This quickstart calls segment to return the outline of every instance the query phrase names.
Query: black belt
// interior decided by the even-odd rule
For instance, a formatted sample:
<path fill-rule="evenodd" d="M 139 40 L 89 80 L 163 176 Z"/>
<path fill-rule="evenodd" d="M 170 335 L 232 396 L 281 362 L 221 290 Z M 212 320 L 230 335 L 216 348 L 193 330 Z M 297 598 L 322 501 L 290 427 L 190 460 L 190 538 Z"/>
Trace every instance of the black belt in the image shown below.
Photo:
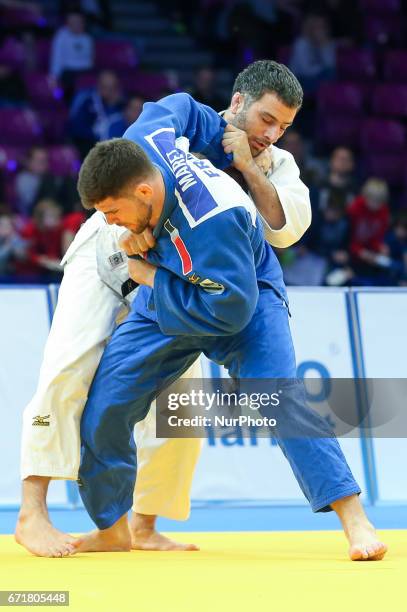
<path fill-rule="evenodd" d="M 133 279 L 129 278 L 124 282 L 122 283 L 121 288 L 122 297 L 124 298 L 128 295 L 139 286 L 139 283 L 135 282 Z M 143 260 L 142 256 L 136 255 L 130 255 L 129 258 L 139 260 Z"/>

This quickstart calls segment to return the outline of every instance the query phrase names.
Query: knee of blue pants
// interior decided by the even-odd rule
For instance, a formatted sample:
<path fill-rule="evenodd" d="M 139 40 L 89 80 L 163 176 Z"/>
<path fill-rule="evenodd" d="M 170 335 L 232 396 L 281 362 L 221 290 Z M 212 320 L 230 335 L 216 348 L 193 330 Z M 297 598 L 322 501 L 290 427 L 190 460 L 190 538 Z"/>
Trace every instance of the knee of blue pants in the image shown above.
<path fill-rule="evenodd" d="M 196 359 L 196 349 L 192 349 L 182 338 L 165 336 L 160 331 L 157 323 L 142 318 L 125 322 L 115 333 L 104 354 L 92 385 L 81 423 L 82 447 L 83 452 L 80 473 L 82 498 L 95 523 L 101 528 L 109 527 L 131 507 L 136 471 L 136 454 L 133 436 L 134 424 L 146 416 L 151 402 L 157 394 L 157 390 L 189 366 Z"/>
<path fill-rule="evenodd" d="M 249 325 L 235 337 L 220 340 L 209 357 L 225 365 L 229 370 L 230 375 L 237 378 L 258 379 L 264 378 L 281 379 L 281 383 L 291 396 L 285 419 L 280 417 L 280 426 L 276 435 L 279 446 L 289 462 L 299 485 L 314 511 L 326 511 L 331 509 L 329 504 L 339 498 L 360 492 L 334 434 L 329 428 L 325 420 L 307 406 L 303 383 L 296 378 L 295 354 L 290 331 L 287 306 L 272 290 L 262 290 L 260 294 L 257 308 Z"/>
<path fill-rule="evenodd" d="M 288 309 L 283 300 L 271 289 L 261 289 L 256 310 L 249 324 L 240 333 L 233 336 L 222 338 L 217 338 L 213 348 L 205 352 L 210 359 L 225 366 L 233 378 L 296 378 L 296 368 L 295 355 L 288 318 Z"/>

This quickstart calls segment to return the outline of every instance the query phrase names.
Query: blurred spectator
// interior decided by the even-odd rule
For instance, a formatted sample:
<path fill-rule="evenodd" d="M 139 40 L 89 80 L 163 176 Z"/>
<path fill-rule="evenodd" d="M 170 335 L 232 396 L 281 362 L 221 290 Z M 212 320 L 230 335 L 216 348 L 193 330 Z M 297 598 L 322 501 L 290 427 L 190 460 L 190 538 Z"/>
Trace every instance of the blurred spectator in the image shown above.
<path fill-rule="evenodd" d="M 92 37 L 85 30 L 85 18 L 80 12 L 72 11 L 66 15 L 65 21 L 65 25 L 56 32 L 52 41 L 50 60 L 50 73 L 55 79 L 59 79 L 65 91 L 68 100 L 71 96 L 73 91 L 76 76 L 85 71 L 89 70 L 93 67 L 94 59 L 94 45 Z"/>
<path fill-rule="evenodd" d="M 229 101 L 218 95 L 216 85 L 216 73 L 211 67 L 202 67 L 196 74 L 194 86 L 191 91 L 191 95 L 198 101 L 211 107 L 218 111 L 223 110 Z"/>
<path fill-rule="evenodd" d="M 385 238 L 385 243 L 386 247 L 385 251 L 391 260 L 391 270 L 393 278 L 395 284 L 406 286 L 407 284 L 407 211 L 403 211 L 397 215 L 391 229 Z"/>
<path fill-rule="evenodd" d="M 101 71 L 96 89 L 79 92 L 74 99 L 70 110 L 69 131 L 83 158 L 97 141 L 108 139 L 110 126 L 121 119 L 124 103 L 120 83 L 116 74 L 111 71 Z"/>
<path fill-rule="evenodd" d="M 74 179 L 70 177 L 61 177 L 53 175 L 49 171 L 48 151 L 39 145 L 30 149 L 26 157 L 25 169 L 21 171 L 17 174 L 15 185 L 17 200 L 17 211 L 24 216 L 29 216 L 35 204 L 41 199 L 47 198 L 56 199 L 66 212 L 71 211 L 75 203 L 79 198 L 76 187 L 76 183 Z"/>
<path fill-rule="evenodd" d="M 35 206 L 32 218 L 21 231 L 21 235 L 27 244 L 27 253 L 24 261 L 16 265 L 17 273 L 27 281 L 58 282 L 62 277 L 62 270 L 60 266 L 60 262 L 62 255 L 62 211 L 55 201 L 48 199 L 43 199 Z"/>
<path fill-rule="evenodd" d="M 14 106 L 26 103 L 27 99 L 27 94 L 24 82 L 18 70 L 7 64 L 0 62 L 0 106 L 12 105 Z"/>
<path fill-rule="evenodd" d="M 391 265 L 391 261 L 387 254 L 388 250 L 385 245 L 385 237 L 389 227 L 389 208 L 387 202 L 389 195 L 387 183 L 381 179 L 369 178 L 363 186 L 362 192 L 352 203 L 348 210 L 351 226 L 351 237 L 350 250 L 353 260 L 353 266 L 358 277 L 357 282 L 361 284 L 370 284 L 385 283 L 388 276 L 388 271 Z"/>
<path fill-rule="evenodd" d="M 39 147 L 34 147 L 28 152 L 25 164 L 26 168 L 17 174 L 15 186 L 17 197 L 17 204 L 18 212 L 25 216 L 30 215 L 40 192 L 43 184 L 46 179 L 48 170 L 48 157 L 46 149 Z"/>
<path fill-rule="evenodd" d="M 341 199 L 338 199 L 333 194 L 327 203 L 318 220 L 313 223 L 308 234 L 305 238 L 305 242 L 310 250 L 317 255 L 324 259 L 325 267 L 325 271 L 323 280 L 324 284 L 337 285 L 342 285 L 349 281 L 353 276 L 353 272 L 349 266 L 350 260 L 349 250 L 350 238 L 350 226 L 349 219 L 346 214 L 346 209 Z"/>
<path fill-rule="evenodd" d="M 353 270 L 349 267 L 350 259 L 349 250 L 350 234 L 350 226 L 343 203 L 339 200 L 332 197 L 319 217 L 314 219 L 310 229 L 301 242 L 292 248 L 283 250 L 279 255 L 283 267 L 285 280 L 288 284 L 317 286 L 325 284 L 338 286 L 346 284 L 353 276 Z"/>
<path fill-rule="evenodd" d="M 305 93 L 314 93 L 321 82 L 334 78 L 335 73 L 336 57 L 336 48 L 335 41 L 331 38 L 329 25 L 326 18 L 322 15 L 313 14 L 309 14 L 305 19 L 302 26 L 302 35 L 294 41 L 290 63 L 290 68 L 301 82 Z"/>
<path fill-rule="evenodd" d="M 299 132 L 290 128 L 279 142 L 279 147 L 290 152 L 293 156 L 300 171 L 300 175 L 302 180 L 308 187 L 313 186 L 319 186 L 321 183 L 323 175 L 323 168 L 321 163 L 311 157 L 307 152 L 304 140 Z"/>
<path fill-rule="evenodd" d="M 282 266 L 284 276 L 285 284 L 299 286 L 303 285 L 308 286 L 319 286 L 323 283 L 326 273 L 327 266 L 324 258 L 310 251 L 304 244 L 301 243 L 293 247 L 287 249 L 283 249 L 278 252 L 279 259 Z"/>
<path fill-rule="evenodd" d="M 350 202 L 354 199 L 357 192 L 357 183 L 355 173 L 355 162 L 353 152 L 349 149 L 345 147 L 336 147 L 332 153 L 329 162 L 328 174 L 325 180 L 323 180 L 320 189 L 317 208 L 323 211 L 329 199 L 341 200 L 344 206 L 348 206 Z"/>
<path fill-rule="evenodd" d="M 126 129 L 135 122 L 141 113 L 145 99 L 142 96 L 134 95 L 127 101 L 126 106 L 122 114 L 118 120 L 110 124 L 108 138 L 118 137 L 122 137 Z"/>
<path fill-rule="evenodd" d="M 25 253 L 25 244 L 23 240 L 19 235 L 14 225 L 12 216 L 6 207 L 0 207 L 0 279 L 3 283 L 7 276 L 8 277 L 12 276 L 14 269 L 13 265 L 16 259 L 24 258 Z"/>

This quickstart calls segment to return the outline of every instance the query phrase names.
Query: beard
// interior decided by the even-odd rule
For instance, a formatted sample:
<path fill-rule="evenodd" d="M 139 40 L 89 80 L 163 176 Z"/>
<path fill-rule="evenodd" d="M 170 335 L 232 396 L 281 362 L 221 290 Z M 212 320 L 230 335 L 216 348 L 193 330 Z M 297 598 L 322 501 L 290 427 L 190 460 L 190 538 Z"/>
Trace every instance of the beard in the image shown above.
<path fill-rule="evenodd" d="M 228 120 L 233 126 L 238 128 L 244 131 L 246 131 L 247 123 L 247 109 L 245 104 L 243 108 L 239 113 L 235 114 L 232 119 Z"/>
<path fill-rule="evenodd" d="M 247 114 L 250 103 L 246 102 L 243 108 L 240 112 L 235 114 L 233 118 L 229 121 L 233 126 L 240 129 L 244 131 L 248 134 L 247 125 Z M 249 145 L 252 157 L 255 157 L 262 152 L 252 147 L 249 139 Z"/>
<path fill-rule="evenodd" d="M 126 224 L 127 229 L 136 234 L 140 234 L 148 227 L 151 220 L 152 214 L 152 205 L 141 200 L 135 196 L 134 196 L 137 208 L 138 218 L 132 223 Z"/>

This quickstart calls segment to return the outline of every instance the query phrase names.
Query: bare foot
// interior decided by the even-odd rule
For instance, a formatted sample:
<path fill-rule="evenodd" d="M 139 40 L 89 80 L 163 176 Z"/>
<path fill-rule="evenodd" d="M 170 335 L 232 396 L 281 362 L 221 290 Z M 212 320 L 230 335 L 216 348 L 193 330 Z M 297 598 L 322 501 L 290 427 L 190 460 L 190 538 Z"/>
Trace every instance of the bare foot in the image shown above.
<path fill-rule="evenodd" d="M 127 520 L 127 515 L 123 515 L 112 527 L 102 530 L 96 530 L 79 538 L 75 543 L 75 552 L 127 552 L 131 550 L 131 538 Z"/>
<path fill-rule="evenodd" d="M 177 542 L 161 534 L 154 529 L 146 529 L 144 530 L 132 530 L 131 532 L 132 548 L 137 550 L 154 551 L 195 551 L 199 549 L 195 544 L 185 544 Z"/>
<path fill-rule="evenodd" d="M 350 543 L 349 554 L 350 559 L 354 561 L 377 561 L 382 559 L 387 551 L 387 546 L 378 539 L 374 526 L 367 524 L 350 529 L 347 535 Z"/>
<path fill-rule="evenodd" d="M 350 546 L 349 551 L 349 556 L 352 561 L 362 561 L 366 560 L 377 561 L 382 559 L 387 551 L 387 546 L 378 539 L 376 532 L 373 526 L 369 521 L 362 506 L 358 495 L 354 494 L 337 500 L 330 505 L 335 511 L 340 519 Z"/>
<path fill-rule="evenodd" d="M 32 512 L 29 514 L 20 513 L 16 527 L 15 534 L 15 540 L 33 554 L 42 557 L 64 557 L 73 554 L 75 550 L 74 544 L 76 540 L 68 534 L 64 533 L 53 527 L 48 517 L 41 513 L 37 512 Z"/>
<path fill-rule="evenodd" d="M 133 511 L 130 521 L 130 528 L 132 544 L 132 548 L 137 550 L 154 551 L 195 551 L 200 549 L 195 544 L 185 544 L 177 542 L 159 533 L 155 528 L 157 515 L 148 515 L 137 513 Z"/>

